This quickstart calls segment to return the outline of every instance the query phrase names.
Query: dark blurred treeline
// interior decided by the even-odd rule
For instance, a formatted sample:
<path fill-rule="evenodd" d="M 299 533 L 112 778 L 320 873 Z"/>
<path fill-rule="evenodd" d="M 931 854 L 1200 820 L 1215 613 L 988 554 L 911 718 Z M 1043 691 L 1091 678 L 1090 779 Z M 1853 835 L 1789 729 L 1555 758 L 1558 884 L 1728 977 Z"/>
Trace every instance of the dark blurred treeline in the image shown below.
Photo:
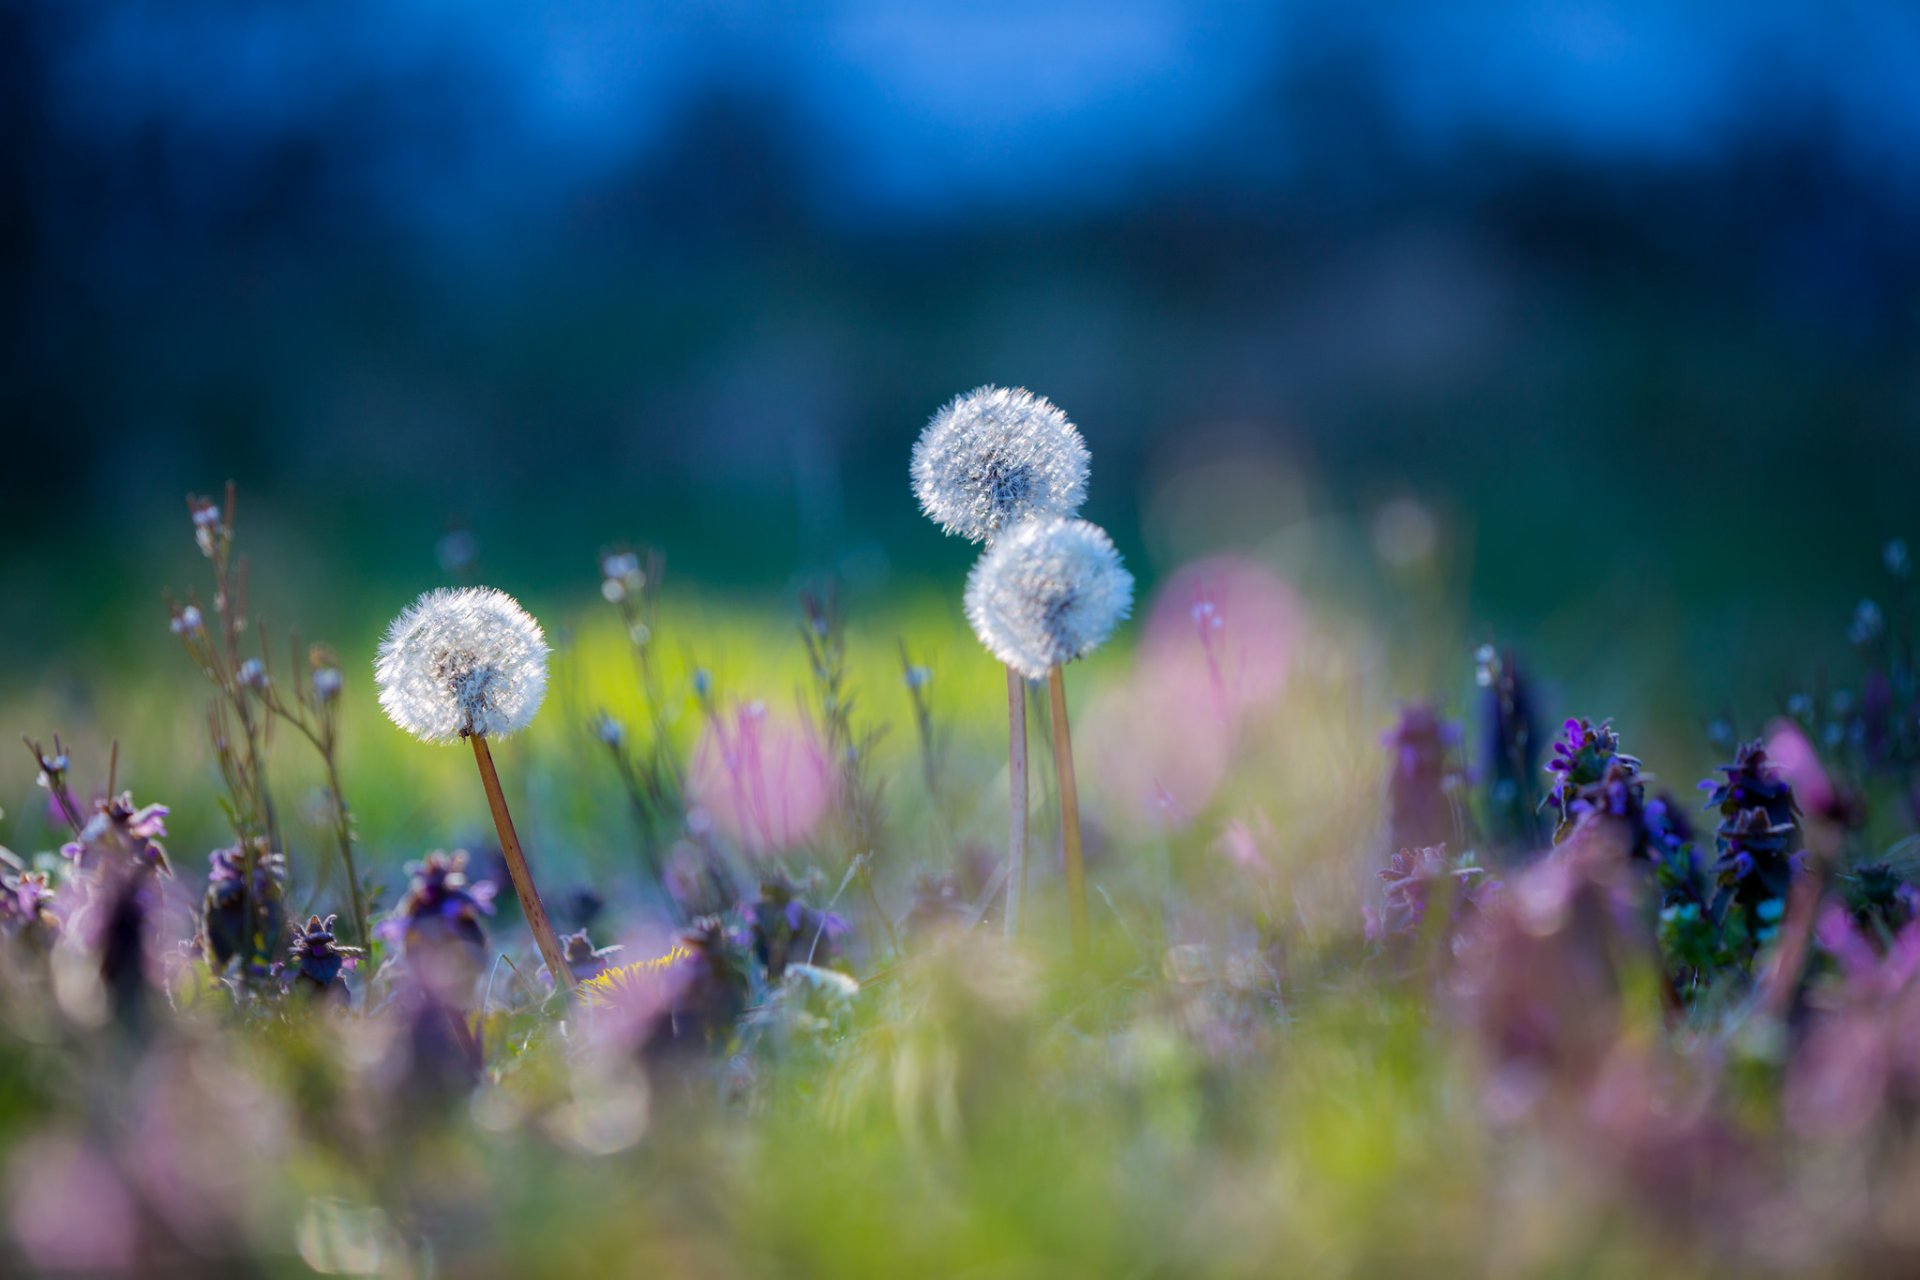
<path fill-rule="evenodd" d="M 666 542 L 685 573 L 722 582 L 768 582 L 843 559 L 908 573 L 965 561 L 921 528 L 902 479 L 910 435 L 943 397 L 986 379 L 1028 383 L 1066 405 L 1096 444 L 1093 510 L 1149 568 L 1205 534 L 1252 541 L 1293 521 L 1412 493 L 1473 533 L 1471 592 L 1480 615 L 1528 617 L 1580 590 L 1673 601 L 1772 598 L 1869 571 L 1880 539 L 1913 529 L 1920 385 L 1914 185 L 1866 162 L 1816 94 L 1776 95 L 1758 73 L 1749 111 L 1691 151 L 1572 147 L 1517 123 L 1434 140 L 1393 91 L 1391 64 L 1338 27 L 1272 50 L 1264 73 L 1192 144 L 1097 168 L 1085 196 L 898 208 L 875 201 L 843 134 L 756 68 L 709 67 L 613 157 L 552 156 L 498 109 L 506 85 L 488 54 L 453 41 L 436 57 L 353 63 L 277 108 L 266 54 L 250 95 L 196 93 L 196 66 L 142 40 L 166 20 L 149 8 L 106 70 L 76 71 L 76 48 L 99 58 L 96 6 L 0 0 L 0 418 L 6 422 L 8 535 L 0 581 L 24 605 L 13 642 L 38 647 L 64 622 L 101 623 L 86 588 L 150 570 L 149 539 L 175 536 L 180 492 L 236 477 L 319 574 L 416 581 L 445 528 L 470 524 L 496 565 L 549 565 L 618 535 Z M 1168 528 L 1166 488 L 1216 458 L 1256 457 L 1306 481 L 1306 499 L 1230 494 L 1208 530 Z M 115 98 L 127 65 L 175 87 Z M 195 22 L 239 16 L 244 5 L 182 0 Z"/>

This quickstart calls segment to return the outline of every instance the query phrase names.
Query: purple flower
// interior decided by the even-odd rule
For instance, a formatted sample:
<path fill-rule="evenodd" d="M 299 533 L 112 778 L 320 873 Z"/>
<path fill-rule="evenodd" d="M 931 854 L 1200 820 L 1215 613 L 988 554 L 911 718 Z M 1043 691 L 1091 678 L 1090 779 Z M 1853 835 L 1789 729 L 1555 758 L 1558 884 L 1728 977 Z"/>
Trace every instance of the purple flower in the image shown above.
<path fill-rule="evenodd" d="M 762 879 L 758 898 L 741 907 L 753 953 L 765 969 L 769 983 L 778 983 L 789 963 L 830 964 L 840 956 L 840 942 L 848 931 L 845 922 L 835 914 L 813 908 L 801 897 L 802 887 L 777 872 Z"/>
<path fill-rule="evenodd" d="M 1699 785 L 1700 790 L 1711 793 L 1708 808 L 1717 808 L 1725 818 L 1732 818 L 1753 807 L 1765 809 L 1772 824 L 1789 825 L 1795 822 L 1799 813 L 1793 790 L 1782 769 L 1771 760 L 1765 742 L 1756 740 L 1738 747 L 1734 762 L 1720 767 L 1719 771 L 1727 776 L 1722 780 L 1704 780 Z"/>
<path fill-rule="evenodd" d="M 1623 1032 L 1628 995 L 1658 963 L 1644 906 L 1646 880 L 1627 862 L 1598 842 L 1578 839 L 1563 845 L 1505 885 L 1497 898 L 1480 911 L 1461 948 L 1456 992 L 1492 1063 L 1490 1100 L 1503 1115 L 1513 1119 L 1561 1104 L 1578 1107 Z"/>
<path fill-rule="evenodd" d="M 1904 928 L 1881 955 L 1840 906 L 1829 906 L 1818 922 L 1815 939 L 1837 964 L 1838 974 L 1815 988 L 1810 997 L 1812 1015 L 1798 1051 L 1789 1062 L 1783 1098 L 1787 1122 L 1802 1134 L 1827 1138 L 1856 1137 L 1908 1129 L 1920 1115 L 1920 1038 L 1911 1030 L 1920 1023 L 1920 925 Z"/>
<path fill-rule="evenodd" d="M 1369 912 L 1368 929 L 1370 940 L 1381 941 L 1418 936 L 1437 893 L 1441 901 L 1450 907 L 1456 924 L 1470 916 L 1486 896 L 1499 888 L 1498 882 L 1487 880 L 1483 869 L 1468 863 L 1455 865 L 1443 845 L 1416 849 L 1404 849 L 1392 855 L 1388 866 L 1376 873 L 1384 885 L 1385 909 L 1376 916 Z"/>
<path fill-rule="evenodd" d="M 397 905 L 393 918 L 400 923 L 407 963 L 418 979 L 440 998 L 454 1003 L 466 999 L 485 965 L 487 942 L 482 917 L 492 914 L 495 885 L 488 881 L 470 882 L 466 873 L 468 854 L 463 850 L 450 853 L 436 851 L 408 867 L 412 878 L 407 892 Z"/>
<path fill-rule="evenodd" d="M 1477 653 L 1476 682 L 1482 691 L 1478 768 L 1484 782 L 1488 823 L 1495 847 L 1509 857 L 1534 852 L 1543 841 L 1538 815 L 1540 801 L 1538 777 L 1542 740 L 1530 685 L 1511 653 L 1486 644 Z"/>
<path fill-rule="evenodd" d="M 56 896 L 47 873 L 22 870 L 0 871 L 0 932 L 9 936 L 34 935 L 42 941 L 49 941 L 60 930 L 60 921 L 53 909 Z"/>
<path fill-rule="evenodd" d="M 609 959 L 625 949 L 619 944 L 596 948 L 592 942 L 588 930 L 583 929 L 560 938 L 567 964 L 577 981 L 583 982 L 598 976 L 608 968 Z"/>
<path fill-rule="evenodd" d="M 1456 837 L 1451 794 L 1461 781 L 1451 753 L 1460 740 L 1458 726 L 1444 720 L 1424 703 L 1405 706 L 1396 727 L 1381 738 L 1391 757 L 1388 791 L 1390 846 L 1407 850 L 1443 844 Z"/>
<path fill-rule="evenodd" d="M 339 945 L 333 931 L 337 916 L 331 914 L 323 919 L 312 914 L 305 926 L 296 929 L 290 952 L 293 969 L 292 985 L 295 990 L 344 1003 L 350 996 L 340 977 L 350 962 L 361 954 L 361 949 Z"/>
<path fill-rule="evenodd" d="M 283 901 L 286 872 L 285 856 L 256 848 L 253 852 L 251 881 L 247 873 L 248 851 L 239 847 L 216 850 L 209 857 L 209 876 L 201 914 L 201 942 L 214 973 L 224 973 L 236 959 L 241 959 L 243 976 L 265 975 L 279 955 L 286 930 Z"/>
<path fill-rule="evenodd" d="M 1596 725 L 1582 717 L 1565 721 L 1563 736 L 1554 744 L 1553 755 L 1545 769 L 1555 778 L 1546 799 L 1561 815 L 1553 837 L 1557 844 L 1572 831 L 1577 814 L 1573 803 L 1584 788 L 1600 782 L 1606 777 L 1609 765 L 1617 762 L 1629 776 L 1639 773 L 1641 765 L 1638 759 L 1620 751 L 1620 741 L 1609 720 Z"/>
<path fill-rule="evenodd" d="M 171 867 L 159 839 L 166 835 L 165 820 L 170 810 L 159 803 L 136 808 L 128 791 L 116 797 L 96 802 L 95 809 L 76 836 L 60 850 L 81 872 L 97 872 L 107 865 L 171 875 Z"/>

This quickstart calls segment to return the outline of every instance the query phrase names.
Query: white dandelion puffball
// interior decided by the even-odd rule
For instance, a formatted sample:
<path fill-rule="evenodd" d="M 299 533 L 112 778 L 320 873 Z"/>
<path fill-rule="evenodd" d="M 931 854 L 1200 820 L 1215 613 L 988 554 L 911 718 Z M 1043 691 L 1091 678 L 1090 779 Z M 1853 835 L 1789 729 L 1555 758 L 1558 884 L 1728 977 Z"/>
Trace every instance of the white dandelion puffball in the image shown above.
<path fill-rule="evenodd" d="M 490 588 L 442 589 L 426 592 L 394 620 L 378 651 L 374 670 L 381 706 L 397 726 L 426 742 L 449 742 L 475 735 L 498 738 L 527 727 L 540 707 L 546 690 L 548 646 L 538 623 L 511 596 Z"/>
<path fill-rule="evenodd" d="M 1133 582 L 1109 536 L 1097 526 L 1081 520 L 1043 519 L 1027 521 L 993 543 L 971 571 L 965 594 L 966 614 L 983 645 L 1005 664 L 1029 679 L 1043 679 L 1052 667 L 1083 656 L 1103 644 L 1131 609 Z"/>
<path fill-rule="evenodd" d="M 947 532 L 985 543 L 1030 517 L 1073 517 L 1085 498 L 1090 456 L 1078 429 L 1053 403 L 1024 390 L 984 386 L 953 400 L 934 415 L 914 446 L 911 463 L 913 485 L 923 511 Z"/>

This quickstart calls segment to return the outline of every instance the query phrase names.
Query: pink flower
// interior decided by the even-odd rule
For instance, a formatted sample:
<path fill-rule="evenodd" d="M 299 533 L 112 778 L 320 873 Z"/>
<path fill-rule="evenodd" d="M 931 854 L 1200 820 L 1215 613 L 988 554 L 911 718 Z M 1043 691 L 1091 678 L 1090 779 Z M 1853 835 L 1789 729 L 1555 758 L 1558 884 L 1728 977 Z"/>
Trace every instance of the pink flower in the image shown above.
<path fill-rule="evenodd" d="M 770 716 L 765 704 L 756 702 L 729 714 L 715 714 L 695 749 L 689 776 L 692 802 L 711 817 L 718 831 L 748 851 L 760 855 L 783 853 L 807 842 L 825 816 L 833 794 L 833 772 L 822 745 L 804 725 Z"/>
<path fill-rule="evenodd" d="M 1250 717 L 1270 707 L 1283 689 L 1302 624 L 1303 610 L 1292 588 L 1259 563 L 1237 556 L 1216 556 L 1185 566 L 1168 581 L 1150 606 L 1132 675 L 1094 701 L 1082 734 L 1091 777 L 1107 799 L 1137 819 L 1170 830 L 1184 829 L 1206 808 L 1228 776 L 1238 731 Z"/>
<path fill-rule="evenodd" d="M 11 1234 L 31 1267 L 51 1272 L 107 1273 L 131 1268 L 138 1252 L 137 1204 L 111 1163 L 90 1148 L 67 1136 L 45 1133 L 20 1144 L 7 1164 L 8 1218 Z"/>
<path fill-rule="evenodd" d="M 1145 620 L 1139 661 L 1142 668 L 1172 668 L 1188 673 L 1206 694 L 1215 712 L 1230 720 L 1270 706 L 1285 686 L 1305 613 L 1292 587 L 1259 562 L 1231 554 L 1197 560 L 1181 568 L 1158 592 Z"/>

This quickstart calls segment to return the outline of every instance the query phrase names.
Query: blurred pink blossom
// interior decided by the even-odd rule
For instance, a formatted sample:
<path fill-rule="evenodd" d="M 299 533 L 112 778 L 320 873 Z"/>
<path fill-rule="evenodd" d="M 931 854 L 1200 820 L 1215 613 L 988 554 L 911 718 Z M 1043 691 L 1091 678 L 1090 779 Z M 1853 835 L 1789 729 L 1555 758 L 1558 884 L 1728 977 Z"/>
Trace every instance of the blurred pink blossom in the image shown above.
<path fill-rule="evenodd" d="M 1184 828 L 1208 805 L 1228 775 L 1237 732 L 1248 718 L 1270 706 L 1284 687 L 1304 614 L 1294 590 L 1261 564 L 1238 556 L 1216 556 L 1192 563 L 1172 576 L 1149 608 L 1133 670 L 1126 680 L 1106 690 L 1091 706 L 1081 736 L 1091 763 L 1089 774 L 1109 800 L 1138 819 L 1175 831 Z"/>
<path fill-rule="evenodd" d="M 1791 721 L 1779 720 L 1770 727 L 1765 744 L 1765 751 L 1790 784 L 1802 809 L 1811 813 L 1823 813 L 1831 809 L 1835 796 L 1835 788 L 1813 747 L 1799 727 Z"/>
<path fill-rule="evenodd" d="M 1819 945 L 1836 959 L 1841 973 L 1818 988 L 1809 1000 L 1815 1011 L 1801 1048 L 1789 1066 L 1784 1095 L 1785 1115 L 1795 1131 L 1811 1136 L 1846 1136 L 1864 1133 L 1884 1111 L 1908 1118 L 1920 1110 L 1920 925 L 1908 925 L 1881 955 L 1842 906 L 1828 905 L 1815 928 Z"/>
<path fill-rule="evenodd" d="M 827 812 L 833 790 L 833 770 L 822 745 L 804 724 L 772 716 L 764 703 L 755 702 L 728 714 L 715 714 L 704 731 L 694 753 L 690 775 L 690 795 L 695 806 L 709 815 L 718 831 L 751 853 L 764 855 L 785 852 L 807 842 Z"/>
<path fill-rule="evenodd" d="M 7 1167 L 8 1221 L 13 1238 L 32 1267 L 49 1272 L 93 1274 L 122 1272 L 133 1266 L 138 1248 L 137 1204 L 109 1161 L 71 1137 L 49 1133 L 32 1138 L 15 1149 Z"/>
<path fill-rule="evenodd" d="M 1218 555 L 1193 562 L 1178 570 L 1158 592 L 1147 614 L 1137 663 L 1143 670 L 1173 668 L 1195 678 L 1218 713 L 1232 720 L 1270 705 L 1285 686 L 1305 612 L 1294 589 L 1264 565 L 1239 555 Z"/>

